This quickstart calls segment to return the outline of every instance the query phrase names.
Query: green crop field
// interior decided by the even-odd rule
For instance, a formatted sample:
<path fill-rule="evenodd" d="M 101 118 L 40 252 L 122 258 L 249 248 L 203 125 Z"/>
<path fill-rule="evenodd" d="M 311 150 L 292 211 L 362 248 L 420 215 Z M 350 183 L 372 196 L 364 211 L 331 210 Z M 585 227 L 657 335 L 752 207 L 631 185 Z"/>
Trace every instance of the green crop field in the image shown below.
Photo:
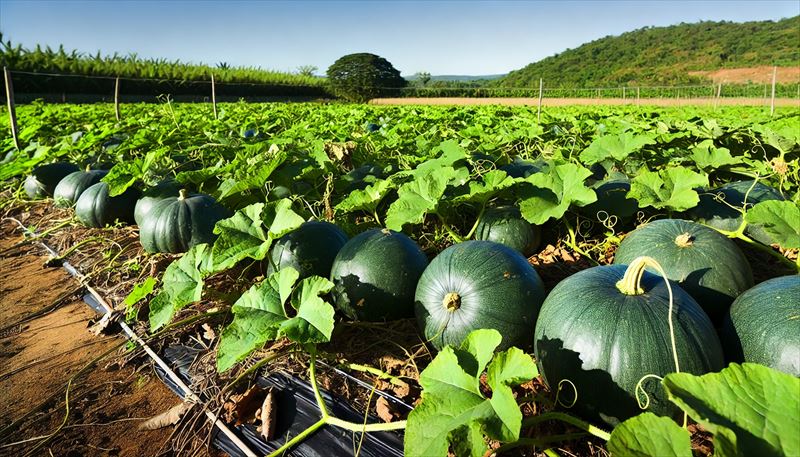
<path fill-rule="evenodd" d="M 260 370 L 282 367 L 309 379 L 321 412 L 308 433 L 327 425 L 352 432 L 356 446 L 362 433 L 402 432 L 407 456 L 557 455 L 682 456 L 711 454 L 711 435 L 717 455 L 800 455 L 800 340 L 800 108 L 688 107 L 609 106 L 545 108 L 539 121 L 536 108 L 491 106 L 380 106 L 345 104 L 218 104 L 218 120 L 209 104 L 126 104 L 117 122 L 112 104 L 52 105 L 37 102 L 17 107 L 21 149 L 7 133 L 0 138 L 0 208 L 5 224 L 14 219 L 62 252 L 49 264 L 70 261 L 107 295 L 116 313 L 152 344 L 207 338 L 201 356 L 209 410 L 222 410 L 222 395 L 238 388 Z M 382 420 L 354 422 L 337 418 L 322 400 L 318 385 L 322 367 L 333 366 L 414 406 L 412 412 L 393 410 L 369 393 L 348 399 Z M 268 449 L 278 455 L 309 437 L 307 432 L 273 438 Z M 1 111 L 0 124 L 8 133 L 9 111 Z"/>

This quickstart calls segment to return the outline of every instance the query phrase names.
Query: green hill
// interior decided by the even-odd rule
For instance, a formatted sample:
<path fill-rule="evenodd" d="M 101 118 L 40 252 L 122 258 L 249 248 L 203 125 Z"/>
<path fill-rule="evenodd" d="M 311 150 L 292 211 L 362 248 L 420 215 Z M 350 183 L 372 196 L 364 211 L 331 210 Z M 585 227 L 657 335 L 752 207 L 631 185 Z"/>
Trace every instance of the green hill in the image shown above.
<path fill-rule="evenodd" d="M 738 23 L 728 22 L 704 22 L 663 27 L 647 27 L 619 35 L 602 38 L 544 59 L 512 72 L 494 84 L 507 87 L 538 87 L 539 77 L 543 78 L 547 87 L 596 87 L 626 85 L 670 85 L 706 81 L 701 77 L 688 75 L 690 71 L 763 66 L 800 66 L 800 16 L 778 21 L 765 21 Z"/>

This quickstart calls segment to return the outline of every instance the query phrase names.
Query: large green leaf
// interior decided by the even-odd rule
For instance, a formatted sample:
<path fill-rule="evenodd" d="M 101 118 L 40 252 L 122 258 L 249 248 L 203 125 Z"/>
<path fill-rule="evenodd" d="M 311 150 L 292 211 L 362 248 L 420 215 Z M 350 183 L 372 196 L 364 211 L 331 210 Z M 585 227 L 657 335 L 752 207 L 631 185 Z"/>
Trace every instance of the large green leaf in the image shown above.
<path fill-rule="evenodd" d="M 405 436 L 405 453 L 409 456 L 445 456 L 451 447 L 459 455 L 479 456 L 485 452 L 487 447 L 483 438 L 484 433 L 494 440 L 513 441 L 519 438 L 521 414 L 510 387 L 529 381 L 538 373 L 531 357 L 516 348 L 497 354 L 488 369 L 487 379 L 493 391 L 492 397 L 487 399 L 480 391 L 480 376 L 501 340 L 501 335 L 496 330 L 482 329 L 469 334 L 458 351 L 449 346 L 444 348 L 420 375 L 420 384 L 423 388 L 422 401 L 409 415 Z"/>
<path fill-rule="evenodd" d="M 267 204 L 257 203 L 248 206 L 236 212 L 232 217 L 217 222 L 213 232 L 219 235 L 213 246 L 214 271 L 222 271 L 230 268 L 240 261 L 246 258 L 261 260 L 266 256 L 274 240 L 297 228 L 304 222 L 303 218 L 293 211 L 290 199 L 283 199 L 276 202 Z"/>
<path fill-rule="evenodd" d="M 616 135 L 604 135 L 597 138 L 580 154 L 580 158 L 583 163 L 589 165 L 601 162 L 608 159 L 613 159 L 617 161 L 623 161 L 632 153 L 636 152 L 646 145 L 655 144 L 655 137 L 650 135 L 637 135 L 630 132 L 623 132 Z"/>
<path fill-rule="evenodd" d="M 393 189 L 397 188 L 396 182 L 390 178 L 385 180 L 379 180 L 363 189 L 354 190 L 334 208 L 337 210 L 346 213 L 357 211 L 367 211 L 371 213 L 375 211 L 383 198 Z"/>
<path fill-rule="evenodd" d="M 712 140 L 705 140 L 693 148 L 691 157 L 699 169 L 712 171 L 730 165 L 734 165 L 742 162 L 741 158 L 734 158 L 731 154 L 729 149 L 725 148 L 719 148 L 715 146 Z"/>
<path fill-rule="evenodd" d="M 655 414 L 647 412 L 629 419 L 615 427 L 607 444 L 608 451 L 615 457 L 692 457 L 690 434 L 679 426 L 670 418 L 656 416 Z"/>
<path fill-rule="evenodd" d="M 213 246 L 214 270 L 220 271 L 230 268 L 244 258 L 263 259 L 270 248 L 270 241 L 263 228 L 262 215 L 265 204 L 257 203 L 248 206 L 238 211 L 231 217 L 217 222 L 213 232 L 219 235 Z"/>
<path fill-rule="evenodd" d="M 265 154 L 258 154 L 256 163 L 248 163 L 247 166 L 241 167 L 236 175 L 223 181 L 219 187 L 219 199 L 222 200 L 241 192 L 252 189 L 264 189 L 265 185 L 276 168 L 285 162 L 287 155 L 285 151 L 278 151 L 277 148 L 270 148 L 269 153 Z"/>
<path fill-rule="evenodd" d="M 699 201 L 698 193 L 693 189 L 708 186 L 708 177 L 688 169 L 680 167 L 671 167 L 657 172 L 651 171 L 644 171 L 638 174 L 631 182 L 631 190 L 627 193 L 628 197 L 638 200 L 641 206 L 650 206 L 660 209 L 669 209 L 675 211 L 683 211 L 696 206 Z"/>
<path fill-rule="evenodd" d="M 697 376 L 684 373 L 668 374 L 662 382 L 670 399 L 715 435 L 716 456 L 800 456 L 800 379 L 790 375 L 760 365 L 746 363 L 741 365 L 733 363 L 720 372 Z"/>
<path fill-rule="evenodd" d="M 211 250 L 207 244 L 201 244 L 193 247 L 180 258 L 168 266 L 162 278 L 163 289 L 151 300 L 149 315 L 151 330 L 156 330 L 170 321 L 175 312 L 189 304 L 200 300 L 202 293 L 204 272 L 203 267 L 208 263 Z"/>
<path fill-rule="evenodd" d="M 764 231 L 768 233 L 773 240 L 785 249 L 800 248 L 800 207 L 795 203 L 791 201 L 785 201 L 771 200 L 758 203 L 748 210 L 745 215 L 746 223 L 758 224 L 762 226 Z"/>
<path fill-rule="evenodd" d="M 280 325 L 286 318 L 283 304 L 286 297 L 291 295 L 294 284 L 299 277 L 299 273 L 290 267 L 274 273 L 266 281 L 253 286 L 240 297 L 234 304 L 232 308 L 234 319 L 221 333 L 217 359 L 217 365 L 218 371 L 223 372 L 242 360 L 254 350 L 264 345 L 267 341 L 274 340 L 277 336 Z"/>
<path fill-rule="evenodd" d="M 334 309 L 330 304 L 320 298 L 320 296 L 328 293 L 333 287 L 333 283 L 323 277 L 313 276 L 302 280 L 298 287 L 299 291 L 295 296 L 291 303 L 297 312 L 296 316 L 287 320 L 281 324 L 280 333 L 285 335 L 291 340 L 302 343 L 319 343 L 329 341 L 334 327 Z"/>
<path fill-rule="evenodd" d="M 516 179 L 508 176 L 506 172 L 501 170 L 491 170 L 481 176 L 479 180 L 471 180 L 467 183 L 466 192 L 453 198 L 453 201 L 458 203 L 463 202 L 477 203 L 484 204 L 499 193 L 524 180 Z"/>
<path fill-rule="evenodd" d="M 570 163 L 550 167 L 546 173 L 535 173 L 524 180 L 533 185 L 521 191 L 520 211 L 522 216 L 530 223 L 540 225 L 552 218 L 556 219 L 561 218 L 571 205 L 584 206 L 594 202 L 598 199 L 595 191 L 585 185 L 584 180 L 592 174 L 589 170 L 581 166 Z"/>
<path fill-rule="evenodd" d="M 275 340 L 283 335 L 294 341 L 301 343 L 316 343 L 329 341 L 334 325 L 334 308 L 319 297 L 332 290 L 333 284 L 325 278 L 314 276 L 304 279 L 297 284 L 299 274 L 294 268 L 286 268 L 274 273 L 265 281 L 252 287 L 239 298 L 233 306 L 234 320 L 222 331 L 217 358 L 217 367 L 220 372 L 227 370 L 269 341 Z M 291 303 L 296 312 L 296 316 L 290 317 L 285 312 L 285 304 L 293 296 Z"/>
<path fill-rule="evenodd" d="M 385 222 L 387 228 L 400 232 L 405 224 L 417 224 L 423 222 L 425 214 L 435 212 L 438 208 L 447 187 L 452 184 L 457 185 L 462 184 L 466 180 L 463 173 L 449 166 L 433 169 L 423 174 L 416 175 L 413 180 L 405 184 L 398 189 L 398 198 L 389 208 Z"/>

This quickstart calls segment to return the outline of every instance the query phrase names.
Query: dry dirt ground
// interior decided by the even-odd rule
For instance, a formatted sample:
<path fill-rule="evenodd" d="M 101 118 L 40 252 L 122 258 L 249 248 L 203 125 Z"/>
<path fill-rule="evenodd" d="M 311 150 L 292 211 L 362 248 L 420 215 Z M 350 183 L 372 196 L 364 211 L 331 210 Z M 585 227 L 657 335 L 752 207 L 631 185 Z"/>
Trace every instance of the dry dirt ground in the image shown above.
<path fill-rule="evenodd" d="M 79 283 L 59 267 L 44 267 L 43 250 L 31 245 L 9 250 L 23 238 L 5 223 L 0 232 L 0 431 L 0 456 L 20 456 L 28 454 L 36 456 L 140 456 L 171 455 L 167 445 L 172 431 L 170 427 L 152 431 L 138 431 L 139 422 L 168 409 L 179 401 L 154 375 L 149 365 L 134 366 L 122 364 L 114 357 L 103 360 L 72 381 L 69 391 L 69 413 L 65 421 L 65 393 L 69 380 L 101 354 L 125 346 L 120 336 L 94 336 L 88 329 L 88 322 L 98 317 L 81 299 Z M 34 411 L 17 429 L 5 430 L 6 426 Z M 63 421 L 60 431 L 48 440 L 47 436 L 58 430 Z"/>
<path fill-rule="evenodd" d="M 761 67 L 722 69 L 711 71 L 693 71 L 688 74 L 692 76 L 703 76 L 709 78 L 715 83 L 732 83 L 736 84 L 757 83 L 761 83 L 766 84 L 771 83 L 773 74 L 773 66 L 762 66 Z M 800 67 L 777 67 L 776 82 L 786 84 L 800 82 Z"/>
<path fill-rule="evenodd" d="M 370 100 L 369 104 L 380 105 L 490 105 L 517 106 L 537 106 L 539 102 L 537 98 L 470 98 L 446 97 L 412 98 L 383 98 Z M 769 99 L 759 98 L 721 98 L 717 101 L 710 98 L 660 98 L 640 99 L 637 104 L 641 105 L 669 107 L 667 106 L 769 106 Z M 638 102 L 632 98 L 627 99 L 617 98 L 546 98 L 542 100 L 542 106 L 600 105 L 634 105 Z M 800 107 L 800 99 L 781 98 L 775 100 L 775 106 L 783 106 Z"/>

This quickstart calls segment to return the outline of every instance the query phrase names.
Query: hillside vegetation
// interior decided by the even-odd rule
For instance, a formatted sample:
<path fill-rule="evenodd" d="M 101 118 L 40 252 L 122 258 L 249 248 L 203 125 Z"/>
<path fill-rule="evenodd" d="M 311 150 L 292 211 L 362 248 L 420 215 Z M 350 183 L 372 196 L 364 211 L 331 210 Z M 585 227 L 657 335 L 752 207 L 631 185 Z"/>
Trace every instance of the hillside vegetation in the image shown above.
<path fill-rule="evenodd" d="M 765 21 L 738 23 L 728 22 L 704 22 L 663 27 L 647 27 L 619 35 L 602 38 L 552 56 L 510 73 L 495 84 L 507 87 L 537 87 L 540 76 L 548 87 L 595 87 L 640 84 L 644 85 L 698 83 L 711 81 L 701 75 L 688 73 L 695 71 L 711 71 L 723 68 L 744 68 L 776 65 L 786 67 L 800 65 L 800 16 L 778 21 Z"/>

